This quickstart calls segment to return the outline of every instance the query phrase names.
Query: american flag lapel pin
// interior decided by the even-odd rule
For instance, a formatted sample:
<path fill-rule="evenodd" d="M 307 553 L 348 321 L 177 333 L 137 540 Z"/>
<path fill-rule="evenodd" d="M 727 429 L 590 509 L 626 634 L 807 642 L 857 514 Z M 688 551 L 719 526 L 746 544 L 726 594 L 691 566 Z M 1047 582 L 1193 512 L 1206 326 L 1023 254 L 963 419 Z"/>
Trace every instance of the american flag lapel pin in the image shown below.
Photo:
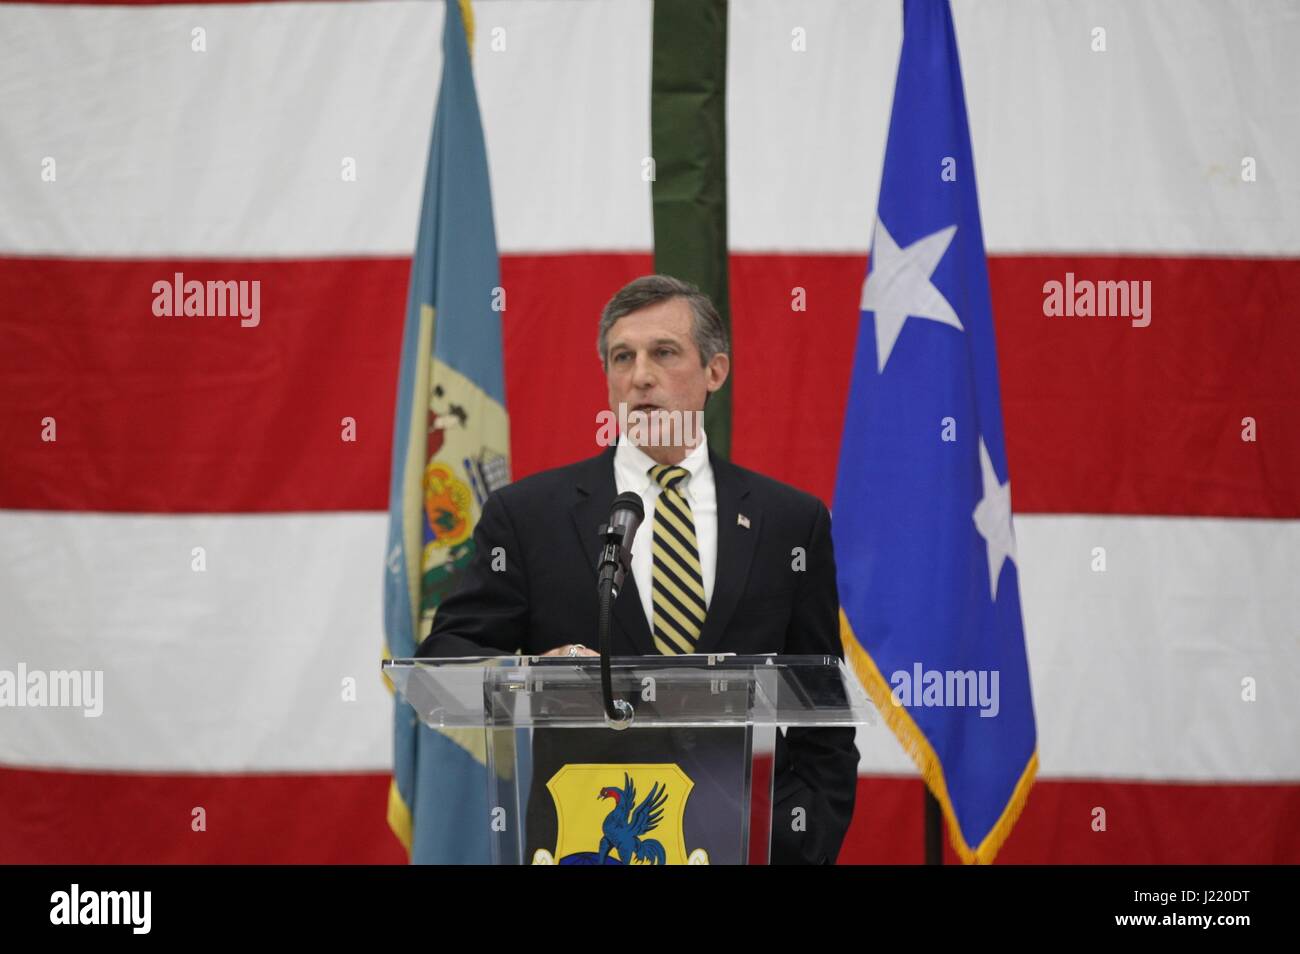
<path fill-rule="evenodd" d="M 737 520 L 737 524 L 742 527 L 747 529 L 750 528 L 750 520 L 745 514 L 738 514 Z"/>

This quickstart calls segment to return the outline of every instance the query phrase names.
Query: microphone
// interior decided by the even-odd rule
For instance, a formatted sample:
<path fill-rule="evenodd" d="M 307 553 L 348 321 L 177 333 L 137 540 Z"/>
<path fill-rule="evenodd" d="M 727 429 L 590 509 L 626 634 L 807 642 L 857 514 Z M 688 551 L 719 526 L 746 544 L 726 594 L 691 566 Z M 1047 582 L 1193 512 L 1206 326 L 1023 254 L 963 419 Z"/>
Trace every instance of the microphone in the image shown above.
<path fill-rule="evenodd" d="M 607 581 L 612 581 L 612 596 L 616 599 L 630 565 L 631 544 L 644 517 L 644 505 L 639 494 L 630 491 L 621 494 L 613 501 L 607 523 L 600 530 L 603 542 L 599 567 L 598 591 Z"/>
<path fill-rule="evenodd" d="M 635 711 L 626 700 L 614 698 L 609 650 L 609 635 L 613 605 L 630 565 L 632 541 L 644 517 L 644 506 L 639 493 L 626 492 L 616 497 L 611 506 L 609 519 L 599 532 L 603 539 L 597 585 L 599 610 L 598 617 L 597 644 L 600 656 L 601 687 L 607 725 L 614 729 L 627 729 L 632 723 Z"/>

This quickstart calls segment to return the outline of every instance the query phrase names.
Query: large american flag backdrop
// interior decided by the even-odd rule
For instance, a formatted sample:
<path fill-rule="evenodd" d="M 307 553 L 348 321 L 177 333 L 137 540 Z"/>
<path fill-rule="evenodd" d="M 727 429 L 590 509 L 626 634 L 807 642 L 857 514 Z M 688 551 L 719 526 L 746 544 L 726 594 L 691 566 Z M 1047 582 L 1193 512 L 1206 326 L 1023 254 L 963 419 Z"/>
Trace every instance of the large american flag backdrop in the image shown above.
<path fill-rule="evenodd" d="M 104 710 L 0 707 L 0 861 L 372 862 L 404 859 L 384 820 L 391 765 L 391 699 L 380 677 L 382 574 L 395 383 L 410 262 L 438 80 L 443 9 L 439 2 L 0 5 L 0 670 L 102 670 Z M 954 2 L 989 267 L 1023 613 L 1038 729 L 1039 779 L 999 862 L 1300 862 L 1300 172 L 1300 13 L 1291 2 Z M 727 179 L 734 352 L 733 458 L 831 500 L 901 34 L 899 3 L 738 1 L 730 4 L 727 73 Z M 619 284 L 652 269 L 650 154 L 651 1 L 483 0 L 475 5 L 474 67 L 487 142 L 503 285 L 506 386 L 515 477 L 591 454 L 605 387 L 593 350 L 598 309 Z M 841 861 L 920 861 L 922 785 L 892 734 L 864 728 L 858 810 Z M 1053 281 L 1078 302 L 1089 282 L 1148 286 L 1149 320 L 1050 313 Z M 258 321 L 183 314 L 187 281 L 260 282 Z"/>

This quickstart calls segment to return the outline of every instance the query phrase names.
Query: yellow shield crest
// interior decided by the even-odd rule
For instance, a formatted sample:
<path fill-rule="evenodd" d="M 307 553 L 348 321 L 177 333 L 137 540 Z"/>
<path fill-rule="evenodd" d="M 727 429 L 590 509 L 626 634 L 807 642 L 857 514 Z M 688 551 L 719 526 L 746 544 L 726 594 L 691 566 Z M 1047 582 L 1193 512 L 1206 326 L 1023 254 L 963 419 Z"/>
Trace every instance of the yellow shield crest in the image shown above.
<path fill-rule="evenodd" d="M 534 853 L 533 864 L 583 865 L 588 864 L 708 864 L 708 854 L 702 849 L 687 851 L 684 830 L 685 809 L 694 783 L 677 764 L 602 764 L 578 763 L 564 766 L 546 783 L 557 812 L 558 829 L 555 853 L 540 849 Z"/>

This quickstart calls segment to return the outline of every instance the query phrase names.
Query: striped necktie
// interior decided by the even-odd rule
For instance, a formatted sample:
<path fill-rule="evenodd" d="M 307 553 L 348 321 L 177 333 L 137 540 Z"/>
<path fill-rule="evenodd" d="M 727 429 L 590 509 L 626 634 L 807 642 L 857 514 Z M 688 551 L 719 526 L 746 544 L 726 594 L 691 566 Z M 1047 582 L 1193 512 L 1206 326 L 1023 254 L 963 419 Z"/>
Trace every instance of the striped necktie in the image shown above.
<path fill-rule="evenodd" d="M 653 535 L 653 583 L 652 587 L 653 637 L 655 645 L 662 654 L 669 655 L 694 652 L 706 613 L 706 601 L 691 508 L 682 491 L 690 475 L 686 468 L 670 465 L 655 465 L 648 470 L 651 478 L 663 488 L 656 501 Z"/>

